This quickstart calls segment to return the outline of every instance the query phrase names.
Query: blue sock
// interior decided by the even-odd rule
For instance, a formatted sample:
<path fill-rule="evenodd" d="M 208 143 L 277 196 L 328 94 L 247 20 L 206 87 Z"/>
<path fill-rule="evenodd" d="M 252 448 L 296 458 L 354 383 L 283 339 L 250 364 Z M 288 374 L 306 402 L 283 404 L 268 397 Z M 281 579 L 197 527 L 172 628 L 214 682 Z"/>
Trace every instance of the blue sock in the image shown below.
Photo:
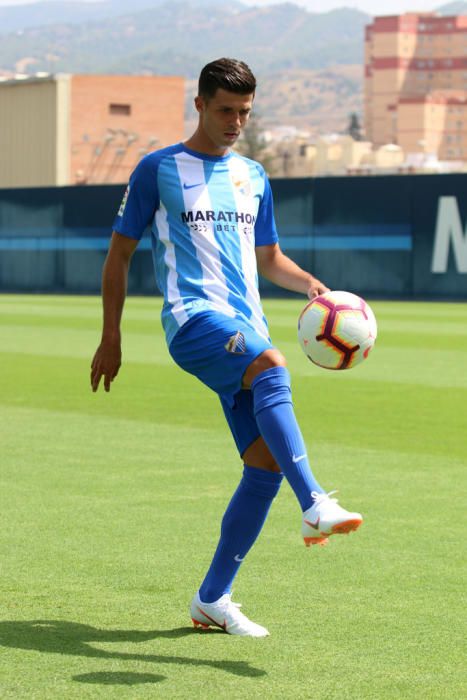
<path fill-rule="evenodd" d="M 217 600 L 223 595 L 230 592 L 233 581 L 243 560 L 257 538 L 265 521 L 272 502 L 279 490 L 282 479 L 282 474 L 270 472 L 245 465 L 242 479 L 229 504 L 222 520 L 220 540 L 210 567 L 206 576 L 199 590 L 200 599 L 206 603 L 211 603 Z"/>
<path fill-rule="evenodd" d="M 294 413 L 291 395 L 290 378 L 288 371 L 285 367 L 279 366 L 268 369 L 256 376 L 251 385 L 253 396 L 255 417 L 261 434 L 275 460 L 290 484 L 298 499 L 303 511 L 307 510 L 313 503 L 311 491 L 324 492 L 314 477 L 311 471 L 303 438 Z"/>

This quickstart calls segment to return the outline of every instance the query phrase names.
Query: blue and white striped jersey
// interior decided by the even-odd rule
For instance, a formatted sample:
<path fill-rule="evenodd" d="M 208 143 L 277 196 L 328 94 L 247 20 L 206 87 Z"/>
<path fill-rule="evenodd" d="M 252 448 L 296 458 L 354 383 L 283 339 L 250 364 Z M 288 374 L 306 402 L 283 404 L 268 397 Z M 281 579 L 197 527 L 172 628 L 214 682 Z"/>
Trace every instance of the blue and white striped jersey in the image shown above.
<path fill-rule="evenodd" d="M 268 330 L 259 298 L 255 246 L 275 244 L 278 240 L 274 217 L 270 185 L 263 168 L 257 163 L 232 152 L 220 158 L 192 151 L 181 143 L 149 154 L 142 159 L 131 176 L 127 190 L 114 224 L 114 230 L 123 235 L 139 240 L 147 226 L 151 227 L 152 246 L 157 285 L 164 297 L 162 320 L 169 346 L 178 329 L 194 314 L 206 310 L 217 310 L 229 316 L 243 318 L 262 336 L 268 337 Z"/>

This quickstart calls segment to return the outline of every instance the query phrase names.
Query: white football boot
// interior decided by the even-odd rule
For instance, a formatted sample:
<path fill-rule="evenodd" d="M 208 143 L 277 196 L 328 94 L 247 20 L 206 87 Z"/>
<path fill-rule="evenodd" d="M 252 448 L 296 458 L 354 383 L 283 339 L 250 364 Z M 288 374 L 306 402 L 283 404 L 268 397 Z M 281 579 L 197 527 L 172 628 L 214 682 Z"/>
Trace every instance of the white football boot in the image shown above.
<path fill-rule="evenodd" d="M 233 603 L 230 594 L 225 594 L 219 599 L 212 603 L 203 603 L 199 597 L 199 593 L 196 593 L 191 604 L 191 616 L 194 626 L 206 629 L 211 626 L 218 627 L 222 629 L 229 634 L 241 636 L 260 637 L 264 637 L 269 635 L 268 630 L 261 626 L 251 621 L 239 610 L 240 604 Z"/>
<path fill-rule="evenodd" d="M 324 493 L 318 493 L 314 491 L 311 495 L 314 499 L 313 505 L 304 512 L 302 523 L 302 533 L 306 546 L 317 544 L 322 545 L 327 544 L 329 536 L 335 534 L 347 534 L 352 531 L 357 530 L 363 521 L 362 514 L 354 512 L 349 512 L 340 506 L 335 498 L 329 497 L 337 491 L 333 491 L 328 494 Z"/>

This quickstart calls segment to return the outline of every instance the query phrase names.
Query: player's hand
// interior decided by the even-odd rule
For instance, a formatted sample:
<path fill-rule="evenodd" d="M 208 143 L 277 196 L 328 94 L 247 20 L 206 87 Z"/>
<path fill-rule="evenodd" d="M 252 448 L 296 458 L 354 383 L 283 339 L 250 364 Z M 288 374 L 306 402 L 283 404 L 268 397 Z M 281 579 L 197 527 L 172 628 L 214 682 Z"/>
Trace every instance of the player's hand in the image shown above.
<path fill-rule="evenodd" d="M 323 293 L 330 291 L 330 289 L 319 280 L 316 278 L 312 278 L 307 294 L 308 298 L 311 300 Z"/>
<path fill-rule="evenodd" d="M 106 392 L 110 392 L 110 385 L 117 375 L 121 365 L 121 346 L 120 339 L 110 340 L 103 339 L 96 352 L 92 361 L 91 368 L 91 384 L 93 392 L 97 391 L 102 377 L 104 377 L 104 388 Z"/>

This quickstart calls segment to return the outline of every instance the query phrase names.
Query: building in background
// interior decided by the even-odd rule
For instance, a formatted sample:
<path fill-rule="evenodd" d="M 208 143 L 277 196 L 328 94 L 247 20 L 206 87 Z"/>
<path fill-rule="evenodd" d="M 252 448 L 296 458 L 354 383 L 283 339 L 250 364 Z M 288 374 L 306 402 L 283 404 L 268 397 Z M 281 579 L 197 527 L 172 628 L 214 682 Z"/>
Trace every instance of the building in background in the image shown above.
<path fill-rule="evenodd" d="M 142 156 L 148 152 L 183 139 L 184 129 L 184 79 L 179 77 L 102 75 L 39 74 L 32 77 L 20 77 L 0 82 L 0 187 L 23 187 L 126 182 L 130 173 Z"/>
<path fill-rule="evenodd" d="M 430 154 L 437 154 L 439 160 L 443 161 L 462 160 L 467 161 L 467 92 L 461 91 L 434 91 L 422 96 L 402 97 L 398 102 L 398 143 L 406 153 L 420 152 Z"/>
<path fill-rule="evenodd" d="M 365 136 L 378 147 L 390 143 L 399 144 L 406 153 L 417 152 L 435 155 L 441 160 L 467 160 L 467 16 L 439 16 L 434 13 L 409 13 L 399 16 L 377 17 L 365 30 Z"/>
<path fill-rule="evenodd" d="M 316 145 L 315 172 L 318 176 L 337 175 L 343 175 L 360 171 L 361 166 L 369 158 L 372 151 L 372 143 L 364 141 L 355 141 L 350 135 L 342 134 L 331 134 L 318 138 Z"/>
<path fill-rule="evenodd" d="M 405 168 L 405 153 L 399 145 L 387 144 L 376 149 L 371 142 L 357 141 L 348 134 L 329 133 L 315 138 L 308 132 L 295 130 L 290 127 L 265 132 L 268 144 L 267 153 L 270 165 L 269 174 L 275 177 L 315 177 L 413 172 L 413 166 Z M 439 171 L 435 164 L 434 171 Z"/>
<path fill-rule="evenodd" d="M 310 132 L 291 126 L 278 125 L 271 129 L 267 129 L 263 134 L 267 149 L 267 159 L 266 164 L 261 158 L 257 158 L 264 166 L 270 177 L 311 177 L 314 173 L 315 149 L 315 141 Z"/>

